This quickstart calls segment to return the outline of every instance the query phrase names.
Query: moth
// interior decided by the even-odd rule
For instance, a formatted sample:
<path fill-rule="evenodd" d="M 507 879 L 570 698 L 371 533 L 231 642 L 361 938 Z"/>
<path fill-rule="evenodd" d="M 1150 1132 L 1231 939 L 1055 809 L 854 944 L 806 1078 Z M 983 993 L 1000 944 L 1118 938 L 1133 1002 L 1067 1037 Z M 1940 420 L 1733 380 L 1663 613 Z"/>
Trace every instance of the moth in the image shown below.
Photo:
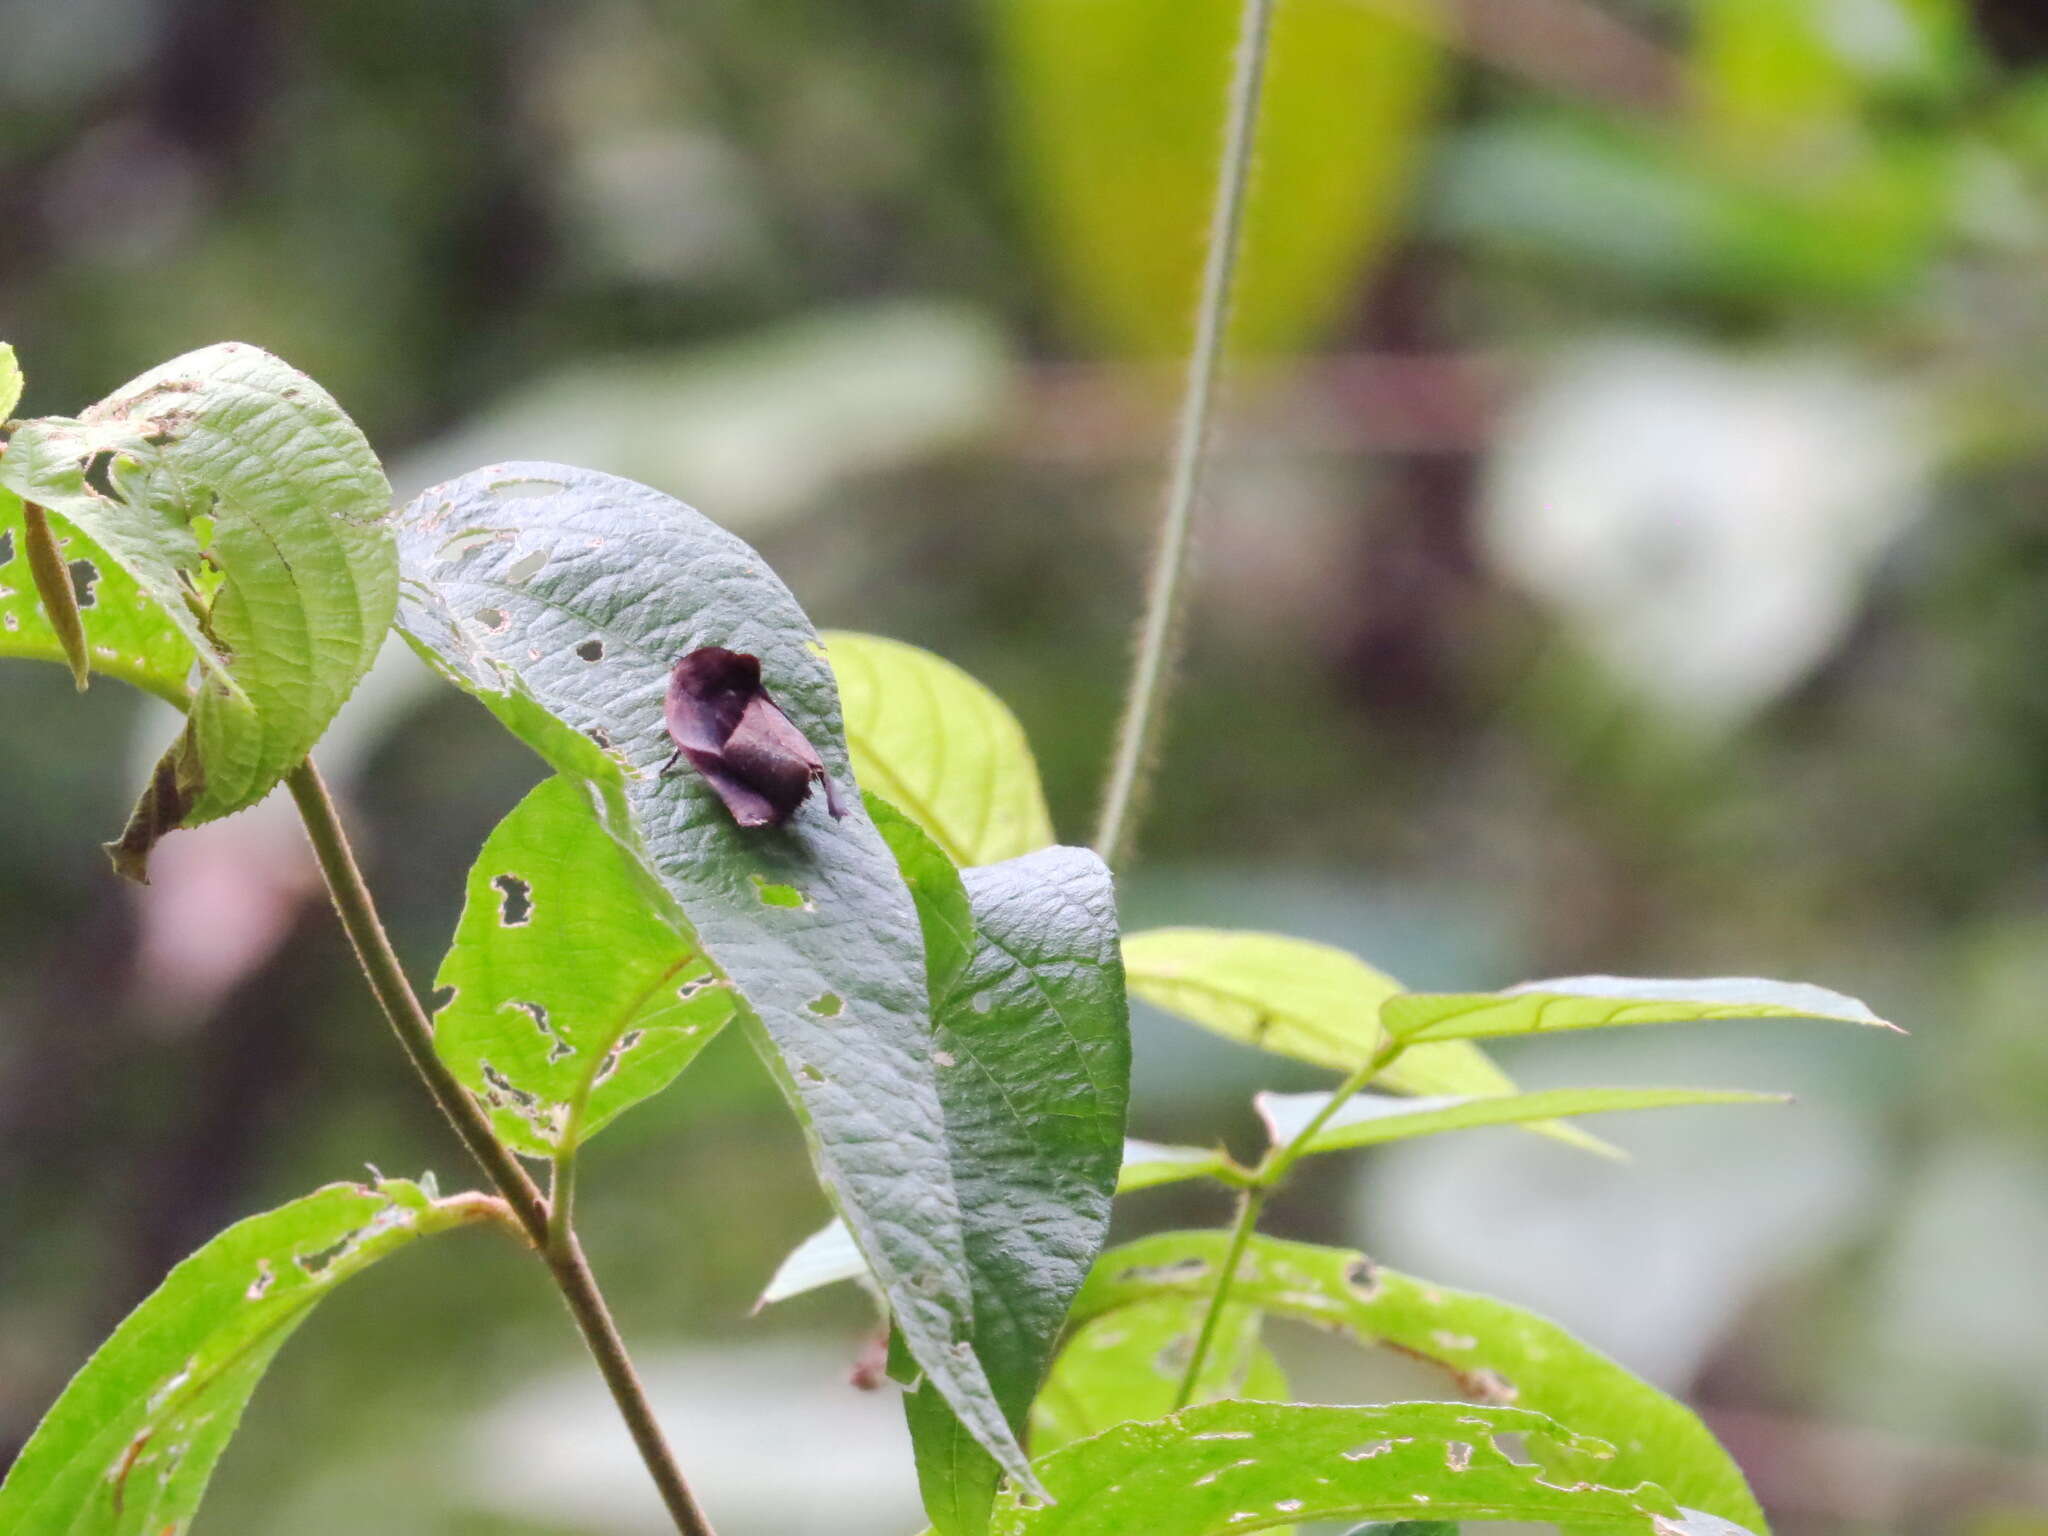
<path fill-rule="evenodd" d="M 837 820 L 846 814 L 831 777 L 813 745 L 778 706 L 762 684 L 758 657 L 711 645 L 686 653 L 673 664 L 663 714 L 675 750 L 661 771 L 664 778 L 684 760 L 708 782 L 741 828 L 784 824 L 807 797 L 814 782 L 822 785 L 830 814 Z"/>

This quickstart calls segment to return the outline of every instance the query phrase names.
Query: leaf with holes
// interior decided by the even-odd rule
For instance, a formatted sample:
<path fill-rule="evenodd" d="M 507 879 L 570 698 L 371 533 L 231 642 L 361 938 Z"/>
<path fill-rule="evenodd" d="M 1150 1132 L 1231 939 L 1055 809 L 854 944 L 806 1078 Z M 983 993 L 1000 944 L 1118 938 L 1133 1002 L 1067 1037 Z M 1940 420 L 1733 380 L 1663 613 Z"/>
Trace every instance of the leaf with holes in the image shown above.
<path fill-rule="evenodd" d="M 465 908 L 435 984 L 453 992 L 434 1017 L 436 1051 L 486 1108 L 500 1136 L 523 1154 L 548 1157 L 573 1150 L 624 1110 L 666 1087 L 731 1017 L 735 1005 L 729 985 L 649 891 L 645 869 L 604 829 L 586 783 L 558 776 L 539 784 L 492 832 L 470 873 Z"/>
<path fill-rule="evenodd" d="M 957 666 L 915 646 L 864 634 L 833 630 L 826 635 L 829 658 L 838 679 L 853 764 L 864 784 L 913 817 L 956 864 L 965 867 L 996 863 L 1049 846 L 1055 840 L 1036 765 L 1021 726 L 1000 699 Z"/>
<path fill-rule="evenodd" d="M 1176 1398 L 1209 1307 L 1204 1298 L 1162 1297 L 1096 1318 L 1076 1329 L 1063 1347 L 1032 1412 L 1032 1451 L 1039 1457 L 1124 1422 L 1163 1418 L 1174 1411 Z M 1224 1308 L 1191 1401 L 1201 1403 L 1227 1398 L 1285 1402 L 1291 1396 L 1285 1372 L 1261 1339 L 1262 1315 L 1257 1309 L 1232 1304 Z"/>
<path fill-rule="evenodd" d="M 1453 1042 L 1584 1029 L 1736 1019 L 1797 1018 L 1840 1021 L 1898 1030 L 1859 1000 L 1814 985 L 1749 978 L 1674 980 L 1584 976 L 1524 983 L 1499 992 L 1471 994 L 1405 994 L 1387 1001 L 1382 1010 L 1386 1026 L 1397 1038 L 1417 1042 Z"/>
<path fill-rule="evenodd" d="M 1482 1401 L 1531 1407 L 1612 1444 L 1613 1455 L 1602 1481 L 1655 1482 L 1683 1504 L 1761 1532 L 1764 1519 L 1740 1471 L 1695 1414 L 1549 1320 L 1492 1298 L 1425 1283 L 1377 1266 L 1359 1252 L 1253 1236 L 1240 1262 L 1231 1295 L 1244 1304 L 1349 1336 L 1361 1344 L 1383 1344 L 1442 1366 L 1459 1392 Z M 1105 1253 L 1075 1306 L 1076 1321 L 1111 1316 L 1131 1305 L 1167 1296 L 1204 1297 L 1212 1293 L 1227 1250 L 1226 1233 L 1181 1231 L 1143 1239 Z"/>
<path fill-rule="evenodd" d="M 1645 1530 L 1653 1519 L 1676 1517 L 1679 1509 L 1663 1491 L 1649 1484 L 1550 1481 L 1545 1463 L 1557 1455 L 1610 1467 L 1605 1447 L 1534 1411 L 1425 1402 L 1358 1407 L 1232 1401 L 1192 1407 L 1167 1419 L 1123 1425 L 1070 1445 L 1036 1463 L 1054 1504 L 1034 1506 L 1006 1493 L 992 1528 L 1001 1536 L 1213 1536 L 1302 1522 L 1363 1517 L 1387 1519 L 1426 1513 L 1445 1520 L 1553 1522 L 1562 1526 L 1629 1525 Z M 1518 1436 L 1540 1457 L 1535 1465 L 1516 1461 L 1499 1441 Z"/>
<path fill-rule="evenodd" d="M 832 675 L 804 612 L 753 549 L 673 498 L 618 478 L 561 466 L 526 463 L 489 467 L 427 491 L 400 514 L 401 629 L 418 650 L 550 762 L 599 786 L 607 824 L 648 870 L 742 1002 L 741 1017 L 766 1033 L 765 1053 L 805 1125 L 821 1176 L 886 1294 L 910 1352 L 980 1440 L 1020 1479 L 1030 1475 L 972 1344 L 975 1300 L 939 1095 L 920 918 L 888 847 L 852 794 L 841 821 L 814 795 L 782 825 L 742 830 L 698 774 L 659 775 L 671 750 L 662 715 L 671 663 L 679 656 L 713 644 L 760 658 L 764 684 L 843 789 L 853 789 Z"/>
<path fill-rule="evenodd" d="M 175 827 L 198 825 L 255 804 L 306 755 L 369 666 L 389 627 L 397 595 L 388 488 L 374 454 L 342 409 L 312 381 L 260 349 L 229 343 L 185 355 L 138 377 L 76 419 L 44 418 L 17 426 L 0 465 L 0 487 L 40 506 L 85 539 L 74 554 L 124 573 L 99 599 L 124 611 L 134 601 L 148 604 L 150 625 L 173 630 L 201 669 L 185 732 L 164 756 L 112 856 L 122 873 L 142 880 L 153 844 Z M 170 639 L 151 627 L 151 648 L 168 649 Z M 119 646 L 87 625 L 90 643 Z"/>
<path fill-rule="evenodd" d="M 1132 934 L 1123 941 L 1126 972 L 1133 994 L 1190 1022 L 1258 1048 L 1348 1074 L 1366 1063 L 1385 1041 L 1381 1010 L 1403 994 L 1399 983 L 1344 950 L 1316 942 L 1271 933 L 1171 927 Z M 1376 1081 L 1403 1094 L 1501 1096 L 1515 1092 L 1515 1085 L 1483 1052 L 1466 1041 L 1408 1048 Z M 1606 1144 L 1572 1127 L 1549 1121 L 1532 1127 L 1554 1137 L 1605 1152 Z"/>
<path fill-rule="evenodd" d="M 1371 1094 L 1353 1095 L 1323 1124 L 1305 1148 L 1307 1154 L 1325 1153 L 1477 1127 L 1526 1124 L 1566 1116 L 1684 1106 L 1778 1104 L 1790 1101 L 1786 1095 L 1739 1091 L 1672 1088 L 1580 1088 L 1551 1090 L 1494 1097 L 1456 1097 L 1402 1098 Z M 1287 1145 L 1322 1113 L 1331 1095 L 1320 1093 L 1283 1094 L 1260 1092 L 1253 1101 L 1275 1147 Z"/>
<path fill-rule="evenodd" d="M 438 1201 L 409 1181 L 387 1180 L 373 1186 L 336 1184 L 230 1227 L 176 1267 L 91 1358 L 49 1411 L 0 1486 L 0 1527 L 13 1536 L 154 1536 L 183 1529 L 199 1504 L 213 1469 L 271 1359 L 300 1322 L 329 1291 L 376 1261 L 422 1237 L 492 1216 L 496 1203 L 471 1194 Z"/>
<path fill-rule="evenodd" d="M 926 910 L 971 912 L 975 946 L 971 961 L 934 1000 L 937 1062 L 955 1183 L 961 1195 L 976 1308 L 974 1342 L 1008 1421 L 1021 1432 L 1071 1302 L 1106 1235 L 1121 1156 L 1130 1056 L 1113 893 L 1108 869 L 1085 849 L 1053 848 L 941 880 L 920 875 L 911 882 Z M 926 1509 L 943 1536 L 984 1530 L 997 1479 L 997 1466 L 973 1444 L 929 1384 L 906 1400 Z M 912 870 L 944 858 L 914 826 L 899 826 Z M 956 913 L 932 929 L 946 948 L 962 923 Z"/>

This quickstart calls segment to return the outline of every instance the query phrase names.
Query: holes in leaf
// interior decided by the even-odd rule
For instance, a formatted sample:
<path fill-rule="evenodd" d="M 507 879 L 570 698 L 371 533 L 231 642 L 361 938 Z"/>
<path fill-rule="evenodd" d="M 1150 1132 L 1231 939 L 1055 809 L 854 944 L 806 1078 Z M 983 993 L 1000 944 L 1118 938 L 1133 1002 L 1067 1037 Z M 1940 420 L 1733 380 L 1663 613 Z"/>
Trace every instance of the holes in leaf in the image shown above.
<path fill-rule="evenodd" d="M 538 477 L 518 477 L 492 483 L 489 487 L 491 494 L 501 500 L 520 500 L 543 499 L 563 492 L 566 488 L 561 482 Z"/>
<path fill-rule="evenodd" d="M 89 560 L 82 559 L 69 562 L 69 569 L 77 605 L 81 610 L 89 609 L 96 604 L 95 588 L 101 574 L 97 565 Z"/>
<path fill-rule="evenodd" d="M 86 463 L 83 473 L 89 488 L 104 498 L 118 499 L 111 480 L 111 472 L 114 455 L 110 452 L 102 452 L 93 455 Z"/>
<path fill-rule="evenodd" d="M 792 886 L 770 882 L 757 873 L 750 876 L 762 904 L 787 909 L 805 909 L 808 904 L 802 892 Z"/>
<path fill-rule="evenodd" d="M 14 537 L 11 530 L 0 530 L 0 565 L 6 565 L 14 559 L 15 553 Z"/>
<path fill-rule="evenodd" d="M 836 1017 L 843 1011 L 843 1001 L 837 993 L 827 992 L 811 1000 L 806 1005 L 809 1010 L 818 1016 L 827 1018 Z"/>
<path fill-rule="evenodd" d="M 437 560 L 445 562 L 458 560 L 496 541 L 496 531 L 486 528 L 470 528 L 452 535 L 441 544 L 436 552 Z"/>
<path fill-rule="evenodd" d="M 323 1248 L 295 1256 L 295 1263 L 309 1276 L 318 1277 L 337 1260 L 346 1255 L 356 1242 L 357 1234 L 352 1233 Z"/>
<path fill-rule="evenodd" d="M 610 750 L 614 744 L 613 739 L 608 731 L 602 726 L 595 726 L 588 729 L 587 734 L 601 749 Z"/>
<path fill-rule="evenodd" d="M 1446 1443 L 1446 1461 L 1447 1469 L 1454 1472 L 1462 1472 L 1469 1468 L 1474 1448 L 1468 1443 L 1452 1441 Z"/>
<path fill-rule="evenodd" d="M 19 628 L 19 618 L 15 614 L 10 612 L 0 617 L 0 625 L 4 625 L 6 632 L 16 632 Z"/>
<path fill-rule="evenodd" d="M 275 1274 L 271 1261 L 266 1257 L 258 1261 L 256 1274 L 245 1292 L 246 1298 L 251 1301 L 260 1300 L 268 1291 L 274 1282 Z"/>
<path fill-rule="evenodd" d="M 1345 1284 L 1362 1301 L 1370 1302 L 1377 1298 L 1380 1288 L 1379 1272 L 1376 1265 L 1367 1257 L 1360 1255 L 1352 1260 L 1345 1269 L 1344 1278 Z"/>
<path fill-rule="evenodd" d="M 530 882 L 507 872 L 494 877 L 490 883 L 499 891 L 499 920 L 502 927 L 526 926 L 531 920 L 533 905 Z"/>
<path fill-rule="evenodd" d="M 1397 1444 L 1408 1442 L 1413 1437 L 1401 1437 L 1397 1439 L 1385 1439 L 1364 1443 L 1341 1453 L 1346 1461 L 1360 1461 L 1373 1459 L 1392 1452 Z"/>
<path fill-rule="evenodd" d="M 623 1057 L 632 1051 L 643 1038 L 644 1032 L 638 1029 L 626 1031 L 606 1054 L 593 1079 L 593 1085 L 603 1083 L 614 1073 Z"/>
<path fill-rule="evenodd" d="M 508 1000 L 504 1006 L 526 1013 L 540 1033 L 552 1043 L 548 1059 L 551 1065 L 575 1053 L 575 1048 L 552 1027 L 547 1008 L 538 1002 L 523 1000 Z"/>
<path fill-rule="evenodd" d="M 477 610 L 475 617 L 486 629 L 494 633 L 503 631 L 509 625 L 509 616 L 501 609 L 487 607 Z"/>
<path fill-rule="evenodd" d="M 507 568 L 504 579 L 510 584 L 521 585 L 530 580 L 544 568 L 550 558 L 546 550 L 534 550 L 521 557 Z"/>
<path fill-rule="evenodd" d="M 575 648 L 577 656 L 586 663 L 594 663 L 601 660 L 605 654 L 605 646 L 602 639 L 594 637 L 580 644 Z"/>

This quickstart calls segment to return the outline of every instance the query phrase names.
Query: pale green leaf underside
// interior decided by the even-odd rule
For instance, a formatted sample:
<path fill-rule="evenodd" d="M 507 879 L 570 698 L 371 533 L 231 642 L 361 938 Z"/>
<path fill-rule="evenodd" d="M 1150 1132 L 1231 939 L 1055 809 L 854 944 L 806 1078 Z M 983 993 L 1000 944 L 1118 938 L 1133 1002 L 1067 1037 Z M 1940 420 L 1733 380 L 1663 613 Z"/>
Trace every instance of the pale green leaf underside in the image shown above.
<path fill-rule="evenodd" d="M 1442 1520 L 1554 1522 L 1561 1525 L 1632 1525 L 1648 1534 L 1652 1519 L 1677 1515 L 1675 1504 L 1656 1487 L 1551 1481 L 1544 1465 L 1518 1464 L 1496 1441 L 1511 1434 L 1553 1443 L 1577 1463 L 1607 1466 L 1602 1447 L 1539 1413 L 1512 1408 L 1422 1402 L 1363 1407 L 1221 1401 L 1188 1409 L 1166 1420 L 1121 1425 L 1056 1452 L 1036 1463 L 1055 1504 L 1030 1507 L 1005 1494 L 992 1527 L 1001 1536 L 1211 1536 L 1320 1520 L 1430 1516 Z"/>
<path fill-rule="evenodd" d="M 963 867 L 993 864 L 1052 845 L 1054 836 L 1037 768 L 1022 728 L 1003 702 L 966 672 L 934 654 L 901 642 L 845 630 L 825 634 L 828 658 L 837 676 L 852 764 L 862 783 L 916 820 L 956 864 Z"/>
<path fill-rule="evenodd" d="M 1218 1176 L 1229 1167 L 1229 1160 L 1223 1151 L 1127 1139 L 1124 1144 L 1123 1161 L 1118 1180 L 1118 1193 L 1126 1193 L 1199 1178 Z"/>
<path fill-rule="evenodd" d="M 545 1158 L 575 1148 L 623 1111 L 665 1087 L 734 1014 L 732 989 L 647 888 L 646 876 L 600 821 L 589 784 L 556 775 L 534 788 L 491 834 L 469 875 L 465 907 L 435 986 L 453 991 L 434 1018 L 436 1050 L 487 1110 L 499 1135 L 518 1151 Z"/>
<path fill-rule="evenodd" d="M 1232 1295 L 1245 1304 L 1349 1336 L 1361 1344 L 1386 1344 L 1444 1367 L 1460 1393 L 1485 1403 L 1512 1403 L 1544 1413 L 1614 1446 L 1614 1458 L 1603 1481 L 1656 1483 L 1689 1508 L 1704 1510 L 1761 1533 L 1763 1517 L 1739 1469 L 1694 1413 L 1545 1318 L 1489 1297 L 1425 1283 L 1375 1265 L 1361 1253 L 1254 1236 L 1240 1264 Z M 1212 1293 L 1226 1250 L 1226 1233 L 1185 1231 L 1145 1238 L 1105 1253 L 1073 1310 L 1077 1321 L 1113 1314 L 1135 1302 L 1167 1295 L 1198 1297 Z"/>
<path fill-rule="evenodd" d="M 1685 1106 L 1785 1103 L 1786 1095 L 1738 1091 L 1677 1088 L 1575 1088 L 1486 1097 L 1400 1098 L 1370 1094 L 1351 1097 L 1318 1131 L 1305 1149 L 1309 1153 L 1323 1153 L 1484 1126 L 1518 1125 L 1567 1116 Z M 1274 1146 L 1285 1145 L 1302 1132 L 1329 1101 L 1324 1093 L 1282 1094 L 1261 1092 L 1254 1101 Z"/>
<path fill-rule="evenodd" d="M 13 1536 L 156 1536 L 182 1531 L 200 1502 L 213 1468 L 271 1358 L 315 1304 L 337 1285 L 420 1237 L 487 1217 L 492 1207 L 474 1195 L 436 1202 L 410 1181 L 390 1180 L 374 1186 L 336 1184 L 228 1228 L 176 1268 L 96 1352 L 49 1411 L 0 1488 L 0 1528 Z"/>
<path fill-rule="evenodd" d="M 305 756 L 369 666 L 388 629 L 397 595 L 388 488 L 377 460 L 353 422 L 317 384 L 260 349 L 230 342 L 181 356 L 133 380 L 74 420 L 50 417 L 20 424 L 0 462 L 0 486 L 44 506 L 128 578 L 108 591 L 119 604 L 146 598 L 154 621 L 176 633 L 206 677 L 191 699 L 187 736 L 204 776 L 179 824 L 196 825 L 254 804 Z M 151 644 L 167 651 L 173 642 L 152 627 Z"/>
<path fill-rule="evenodd" d="M 607 822 L 648 869 L 773 1045 L 768 1057 L 805 1124 L 821 1175 L 880 1281 L 910 1352 L 977 1435 L 1017 1475 L 1029 1475 L 970 1343 L 974 1306 L 933 1061 L 922 933 L 911 896 L 889 851 L 854 794 L 832 675 L 796 599 L 745 543 L 670 497 L 625 480 L 557 464 L 494 465 L 425 492 L 398 519 L 404 587 L 399 626 L 418 649 L 558 768 L 609 785 Z M 816 793 L 782 826 L 743 831 L 694 771 L 658 776 L 672 749 L 661 718 L 669 670 L 677 656 L 712 643 L 759 656 L 767 689 L 818 751 L 850 806 L 846 820 L 834 821 Z"/>
<path fill-rule="evenodd" d="M 1031 1412 L 1031 1452 L 1038 1458 L 1124 1422 L 1157 1419 L 1171 1414 L 1208 1308 L 1200 1297 L 1160 1297 L 1095 1319 L 1072 1332 Z M 1191 1399 L 1198 1404 L 1227 1398 L 1285 1402 L 1291 1395 L 1285 1372 L 1261 1340 L 1262 1315 L 1254 1308 L 1233 1305 L 1225 1307 Z"/>
<path fill-rule="evenodd" d="M 1529 982 L 1492 994 L 1403 994 L 1386 1000 L 1381 1011 L 1387 1027 L 1397 1037 L 1418 1042 L 1444 1042 L 1594 1028 L 1734 1019 L 1807 1018 L 1894 1028 L 1857 999 L 1808 984 L 1745 978 L 1656 980 L 1602 976 L 1586 976 Z"/>
<path fill-rule="evenodd" d="M 1399 983 L 1348 952 L 1329 945 L 1279 934 L 1200 928 L 1166 928 L 1128 935 L 1123 942 L 1126 972 L 1131 993 L 1221 1036 L 1346 1074 L 1367 1063 L 1384 1041 L 1381 1010 L 1403 995 Z M 1381 1085 L 1406 1094 L 1496 1096 L 1515 1092 L 1515 1084 L 1477 1047 L 1464 1040 L 1409 1047 L 1377 1080 Z M 1550 1124 L 1535 1127 L 1554 1137 L 1604 1152 L 1607 1145 L 1572 1127 Z"/>

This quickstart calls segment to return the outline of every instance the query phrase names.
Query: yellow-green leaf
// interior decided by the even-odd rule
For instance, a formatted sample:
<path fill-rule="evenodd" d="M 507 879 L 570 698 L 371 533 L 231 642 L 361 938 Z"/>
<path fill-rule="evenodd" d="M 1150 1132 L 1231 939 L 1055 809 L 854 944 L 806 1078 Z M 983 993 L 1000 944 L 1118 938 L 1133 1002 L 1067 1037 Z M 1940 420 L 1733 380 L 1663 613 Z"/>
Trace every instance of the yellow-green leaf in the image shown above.
<path fill-rule="evenodd" d="M 1389 1032 L 1414 1043 L 1459 1041 L 1597 1028 L 1734 1019 L 1801 1018 L 1842 1021 L 1897 1030 L 1859 1000 L 1817 986 L 1740 977 L 1682 980 L 1581 976 L 1524 983 L 1498 992 L 1471 994 L 1404 994 L 1387 1000 L 1381 1013 Z"/>

